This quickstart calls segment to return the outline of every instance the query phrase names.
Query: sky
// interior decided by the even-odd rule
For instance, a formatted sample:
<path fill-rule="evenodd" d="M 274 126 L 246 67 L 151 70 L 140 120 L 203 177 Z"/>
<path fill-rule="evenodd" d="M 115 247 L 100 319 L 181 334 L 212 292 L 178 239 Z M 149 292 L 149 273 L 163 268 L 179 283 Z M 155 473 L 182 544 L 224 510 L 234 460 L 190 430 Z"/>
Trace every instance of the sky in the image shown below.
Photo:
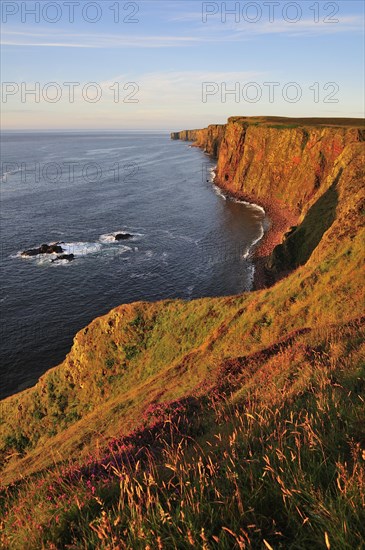
<path fill-rule="evenodd" d="M 288 1 L 260 1 L 136 0 L 8 1 L 2 0 L 1 59 L 1 121 L 3 130 L 176 130 L 202 127 L 214 123 L 224 123 L 229 116 L 271 115 L 276 116 L 364 117 L 364 2 L 348 0 L 333 2 L 308 0 Z"/>

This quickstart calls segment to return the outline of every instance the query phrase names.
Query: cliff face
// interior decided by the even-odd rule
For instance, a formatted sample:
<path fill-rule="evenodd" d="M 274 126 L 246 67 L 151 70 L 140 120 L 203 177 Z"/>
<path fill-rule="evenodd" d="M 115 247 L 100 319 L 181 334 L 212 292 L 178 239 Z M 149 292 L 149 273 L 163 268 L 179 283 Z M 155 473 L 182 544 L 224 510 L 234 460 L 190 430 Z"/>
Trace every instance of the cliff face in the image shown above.
<path fill-rule="evenodd" d="M 206 129 L 180 132 L 172 135 L 174 139 L 193 140 L 196 146 L 202 147 L 209 153 L 217 157 L 216 183 L 222 188 L 235 195 L 266 203 L 271 200 L 277 201 L 297 215 L 304 215 L 318 195 L 324 191 L 323 187 L 337 159 L 348 144 L 365 140 L 365 132 L 359 121 L 347 120 L 329 121 L 310 119 L 254 118 L 231 117 L 225 126 L 210 126 Z"/>
<path fill-rule="evenodd" d="M 352 161 L 350 145 L 365 141 L 365 131 L 359 120 L 347 119 L 288 119 L 277 117 L 257 117 L 249 118 L 231 117 L 225 126 L 210 126 L 206 129 L 174 134 L 174 139 L 195 140 L 194 145 L 200 147 L 217 158 L 217 165 L 215 183 L 230 194 L 251 201 L 256 201 L 263 205 L 273 219 L 273 228 L 267 244 L 264 238 L 262 256 L 270 255 L 265 267 L 267 280 L 274 280 L 307 261 L 319 241 L 334 219 L 334 197 L 333 172 L 336 166 L 342 163 L 342 170 Z"/>
<path fill-rule="evenodd" d="M 218 154 L 221 142 L 224 138 L 226 127 L 225 125 L 211 125 L 206 128 L 198 130 L 187 130 L 179 132 L 175 132 L 171 134 L 171 139 L 177 140 L 179 139 L 185 141 L 195 141 L 194 146 L 201 147 L 209 154 L 216 157 Z"/>

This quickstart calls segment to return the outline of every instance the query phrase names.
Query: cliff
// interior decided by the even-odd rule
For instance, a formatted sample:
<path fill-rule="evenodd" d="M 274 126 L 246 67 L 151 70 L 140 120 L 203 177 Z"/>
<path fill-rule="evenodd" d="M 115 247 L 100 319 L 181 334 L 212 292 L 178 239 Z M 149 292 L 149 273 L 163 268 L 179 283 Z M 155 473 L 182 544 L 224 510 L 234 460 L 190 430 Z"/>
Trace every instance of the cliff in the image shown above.
<path fill-rule="evenodd" d="M 198 130 L 188 130 L 177 132 L 171 134 L 171 139 L 177 140 L 192 141 L 194 142 L 194 146 L 203 148 L 209 154 L 216 157 L 218 155 L 220 144 L 224 138 L 226 127 L 225 125 L 211 125 L 206 128 Z"/>
<path fill-rule="evenodd" d="M 75 336 L 73 347 L 61 365 L 45 373 L 34 387 L 1 401 L 0 435 L 3 483 L 18 482 L 8 490 L 2 542 L 5 548 L 78 547 L 93 544 L 100 549 L 126 539 L 126 547 L 139 547 L 139 542 L 155 544 L 157 534 L 168 545 L 172 535 L 182 547 L 195 547 L 204 535 L 212 548 L 232 547 L 232 532 L 242 547 L 263 548 L 265 539 L 276 548 L 300 540 L 321 548 L 325 531 L 334 547 L 358 547 L 364 523 L 358 514 L 365 491 L 363 474 L 364 414 L 363 334 L 365 211 L 364 136 L 359 121 L 304 122 L 263 119 L 230 119 L 227 125 L 173 134 L 173 138 L 191 139 L 218 158 L 218 182 L 229 192 L 270 203 L 272 197 L 291 212 L 298 222 L 271 256 L 272 269 L 293 271 L 269 288 L 236 296 L 188 301 L 175 300 L 121 305 L 91 323 Z M 352 504 L 340 508 L 347 491 Z M 244 527 L 245 540 L 236 534 Z"/>
<path fill-rule="evenodd" d="M 204 148 L 207 152 L 217 157 L 216 183 L 233 195 L 260 201 L 276 200 L 297 215 L 304 215 L 319 194 L 323 193 L 323 186 L 337 159 L 347 144 L 365 141 L 365 132 L 364 123 L 358 119 L 287 119 L 279 117 L 230 117 L 226 125 L 212 125 L 205 129 L 171 133 L 173 139 L 192 140 L 196 146 Z"/>
<path fill-rule="evenodd" d="M 210 126 L 206 129 L 180 132 L 172 134 L 173 139 L 193 140 L 195 146 L 201 147 L 217 159 L 215 184 L 233 196 L 262 204 L 272 218 L 275 235 L 271 239 L 271 246 L 263 246 L 267 253 L 271 253 L 275 245 L 280 244 L 285 233 L 285 245 L 278 248 L 266 264 L 266 268 L 276 275 L 302 264 L 308 259 L 308 254 L 298 252 L 298 235 L 301 242 L 302 230 L 295 230 L 292 226 L 300 225 L 309 210 L 328 191 L 331 180 L 331 174 L 348 144 L 364 142 L 365 138 L 364 123 L 358 119 L 288 119 L 281 117 L 231 117 L 225 126 Z M 330 210 L 324 214 L 325 218 L 334 213 Z M 343 157 L 349 163 L 348 154 Z M 321 225 L 324 230 L 325 221 Z"/>

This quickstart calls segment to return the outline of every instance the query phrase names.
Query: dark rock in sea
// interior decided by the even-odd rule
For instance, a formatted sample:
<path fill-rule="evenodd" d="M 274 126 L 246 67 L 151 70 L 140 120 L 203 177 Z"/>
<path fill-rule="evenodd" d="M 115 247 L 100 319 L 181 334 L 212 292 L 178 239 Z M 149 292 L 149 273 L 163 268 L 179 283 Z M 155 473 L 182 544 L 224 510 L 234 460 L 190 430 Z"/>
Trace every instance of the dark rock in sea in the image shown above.
<path fill-rule="evenodd" d="M 34 249 L 30 249 L 23 252 L 22 253 L 23 256 L 33 256 L 41 254 L 45 254 L 60 253 L 64 252 L 63 248 L 58 244 L 57 243 L 55 244 L 43 244 L 39 247 Z"/>
<path fill-rule="evenodd" d="M 46 254 L 57 253 L 62 253 L 63 251 L 63 249 L 59 244 L 55 243 L 56 244 L 47 245 L 49 244 L 42 245 L 40 248 L 40 253 Z"/>
<path fill-rule="evenodd" d="M 128 233 L 119 233 L 115 235 L 115 239 L 116 241 L 129 239 L 129 238 L 133 237 L 133 235 Z"/>
<path fill-rule="evenodd" d="M 74 258 L 74 254 L 70 253 L 72 254 L 63 254 L 58 256 L 54 259 L 52 259 L 52 262 L 55 262 L 59 260 L 65 260 L 72 261 Z"/>
<path fill-rule="evenodd" d="M 24 251 L 20 254 L 23 256 L 34 256 L 38 254 L 39 254 L 39 249 L 31 249 Z"/>

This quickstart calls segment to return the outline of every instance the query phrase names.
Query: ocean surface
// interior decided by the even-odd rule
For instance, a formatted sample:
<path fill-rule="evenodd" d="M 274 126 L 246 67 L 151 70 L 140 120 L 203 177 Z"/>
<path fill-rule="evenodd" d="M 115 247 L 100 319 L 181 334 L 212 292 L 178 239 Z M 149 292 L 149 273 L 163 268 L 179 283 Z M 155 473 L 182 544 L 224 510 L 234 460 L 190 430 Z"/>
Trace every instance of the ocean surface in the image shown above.
<path fill-rule="evenodd" d="M 264 211 L 259 208 L 227 199 L 212 184 L 214 162 L 202 151 L 184 142 L 170 140 L 166 133 L 8 133 L 2 135 L 1 194 L 1 354 L 0 358 L 1 398 L 30 386 L 49 368 L 61 362 L 70 349 L 74 334 L 94 318 L 120 304 L 141 300 L 153 301 L 168 298 L 192 299 L 197 297 L 230 295 L 251 289 L 254 269 L 249 253 L 252 246 L 263 234 Z M 53 261 L 55 254 L 21 258 L 20 251 L 59 241 L 66 252 L 75 254 L 74 261 Z M 114 234 L 126 231 L 134 236 L 130 240 L 115 242 Z"/>

